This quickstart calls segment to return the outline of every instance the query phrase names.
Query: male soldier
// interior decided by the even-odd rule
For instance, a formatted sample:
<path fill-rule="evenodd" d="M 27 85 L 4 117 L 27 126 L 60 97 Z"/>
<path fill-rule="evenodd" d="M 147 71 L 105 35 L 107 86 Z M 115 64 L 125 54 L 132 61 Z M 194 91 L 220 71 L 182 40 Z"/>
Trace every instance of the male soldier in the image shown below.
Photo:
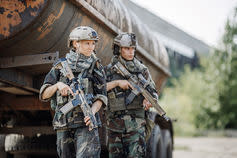
<path fill-rule="evenodd" d="M 131 93 L 132 86 L 127 80 L 127 79 L 117 72 L 113 67 L 118 61 L 132 74 L 136 75 L 141 74 L 148 80 L 153 92 L 157 95 L 157 93 L 155 89 L 155 85 L 146 66 L 143 65 L 140 61 L 135 58 L 136 40 L 135 34 L 131 33 L 123 33 L 115 37 L 113 45 L 113 53 L 114 55 L 110 64 L 106 67 L 107 85 L 108 100 L 107 115 L 108 142 L 109 157 L 144 157 L 146 149 L 145 134 L 145 127 L 146 123 L 145 118 L 145 111 L 149 109 L 152 105 L 140 94 L 136 96 L 130 103 L 127 102 L 129 94 Z"/>
<path fill-rule="evenodd" d="M 57 133 L 57 151 L 60 158 L 68 158 L 75 157 L 79 158 L 84 157 L 100 157 L 100 152 L 101 150 L 98 133 L 98 128 L 95 128 L 89 132 L 88 127 L 90 124 L 90 117 L 84 115 L 79 105 L 64 115 L 59 109 L 69 102 L 74 94 L 68 84 L 68 78 L 64 76 L 62 72 L 54 67 L 53 67 L 45 78 L 43 85 L 40 90 L 40 99 L 44 101 L 51 99 L 51 106 L 54 111 L 55 109 L 55 115 L 53 121 L 53 126 Z M 70 52 L 66 54 L 66 59 L 74 75 L 82 86 L 85 94 L 93 94 L 94 96 L 93 103 L 91 107 L 93 114 L 97 114 L 102 104 L 107 104 L 107 97 L 105 76 L 103 68 L 94 54 L 95 44 L 99 39 L 95 30 L 89 27 L 83 26 L 74 28 L 69 36 L 68 45 Z"/>

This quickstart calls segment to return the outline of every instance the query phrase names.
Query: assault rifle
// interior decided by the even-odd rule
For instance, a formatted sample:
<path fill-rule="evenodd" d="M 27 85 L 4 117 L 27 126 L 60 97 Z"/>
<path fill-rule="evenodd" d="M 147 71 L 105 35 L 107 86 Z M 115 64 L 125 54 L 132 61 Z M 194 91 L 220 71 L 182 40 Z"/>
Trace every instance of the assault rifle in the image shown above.
<path fill-rule="evenodd" d="M 80 105 L 81 108 L 83 113 L 84 113 L 84 116 L 88 116 L 90 117 L 90 121 L 89 130 L 91 130 L 98 127 L 98 125 L 95 117 L 93 113 L 92 112 L 90 105 L 92 104 L 92 102 L 91 100 L 95 97 L 91 94 L 89 94 L 85 95 L 82 89 L 84 89 L 83 88 L 78 81 L 74 76 L 71 69 L 68 64 L 66 58 L 60 58 L 54 65 L 55 68 L 60 70 L 63 74 L 63 75 L 69 79 L 71 83 L 70 87 L 71 87 L 74 94 L 74 98 L 69 102 L 59 109 L 63 114 L 66 114 L 74 108 Z"/>
<path fill-rule="evenodd" d="M 114 65 L 113 65 L 112 69 L 120 74 L 125 77 L 128 81 L 133 87 L 133 89 L 126 99 L 125 102 L 126 105 L 130 104 L 133 100 L 138 94 L 142 94 L 145 98 L 146 99 L 151 103 L 153 107 L 157 110 L 158 114 L 167 120 L 168 119 L 165 115 L 166 113 L 161 107 L 158 103 L 158 101 L 156 97 L 152 92 L 153 91 L 148 81 L 144 78 L 142 74 L 138 74 L 138 76 L 134 75 L 132 75 L 119 61 Z"/>

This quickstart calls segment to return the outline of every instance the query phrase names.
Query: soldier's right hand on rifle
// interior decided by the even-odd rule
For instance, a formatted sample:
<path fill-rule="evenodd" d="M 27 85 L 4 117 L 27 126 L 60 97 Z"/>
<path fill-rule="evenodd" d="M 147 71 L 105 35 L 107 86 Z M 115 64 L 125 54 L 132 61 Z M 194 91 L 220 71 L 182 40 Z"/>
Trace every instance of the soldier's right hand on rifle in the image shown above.
<path fill-rule="evenodd" d="M 123 89 L 126 90 L 130 88 L 133 89 L 133 86 L 126 80 L 117 80 L 118 86 Z"/>
<path fill-rule="evenodd" d="M 74 97 L 74 94 L 70 87 L 62 82 L 58 82 L 57 84 L 57 88 L 62 96 L 66 96 L 70 94 L 71 93 Z"/>

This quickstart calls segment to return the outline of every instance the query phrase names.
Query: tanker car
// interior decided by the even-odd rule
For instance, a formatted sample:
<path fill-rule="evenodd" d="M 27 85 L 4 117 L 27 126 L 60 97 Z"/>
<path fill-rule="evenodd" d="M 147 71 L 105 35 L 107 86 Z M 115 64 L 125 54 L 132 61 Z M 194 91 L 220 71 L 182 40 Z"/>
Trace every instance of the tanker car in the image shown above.
<path fill-rule="evenodd" d="M 50 69 L 54 61 L 68 52 L 67 43 L 68 36 L 72 29 L 78 26 L 90 26 L 98 32 L 100 39 L 96 47 L 98 57 L 102 59 L 102 64 L 107 66 L 112 56 L 112 45 L 113 39 L 119 32 L 134 32 L 138 40 L 138 46 L 136 50 L 136 57 L 142 59 L 144 64 L 147 65 L 156 84 L 158 92 L 160 93 L 165 84 L 166 80 L 170 76 L 168 55 L 164 47 L 153 33 L 147 26 L 140 21 L 135 14 L 131 11 L 119 0 L 39 0 L 35 1 L 29 0 L 0 0 L 0 157 L 4 158 L 9 157 L 42 157 L 56 157 L 56 143 L 55 132 L 52 126 L 52 117 L 54 113 L 50 108 L 49 103 L 44 103 L 38 100 L 39 90 L 46 74 Z M 173 141 L 173 130 L 171 121 L 166 122 L 154 112 L 152 118 L 156 124 L 148 143 L 147 149 L 150 157 L 168 158 L 172 157 Z M 108 157 L 108 152 L 106 146 L 107 139 L 106 130 L 103 125 L 99 130 L 102 147 L 101 157 Z M 102 122 L 105 123 L 105 117 L 102 109 L 100 112 Z"/>

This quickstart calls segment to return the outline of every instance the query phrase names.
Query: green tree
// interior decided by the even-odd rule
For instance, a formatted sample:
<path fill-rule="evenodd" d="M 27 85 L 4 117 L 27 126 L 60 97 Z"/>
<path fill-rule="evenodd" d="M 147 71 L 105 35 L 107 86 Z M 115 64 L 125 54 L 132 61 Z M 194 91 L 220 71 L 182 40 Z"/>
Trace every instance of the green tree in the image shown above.
<path fill-rule="evenodd" d="M 233 128 L 237 128 L 237 19 L 237 9 L 236 9 L 233 17 L 227 21 L 225 32 L 222 39 L 223 48 L 216 49 L 212 52 L 211 52 L 209 57 L 201 57 L 201 67 L 192 71 L 187 66 L 184 72 L 179 79 L 173 79 L 171 83 L 175 86 L 165 89 L 164 94 L 161 100 L 161 104 L 166 105 L 167 114 L 178 119 L 175 127 L 176 131 L 193 132 L 198 129 L 214 129 Z"/>
<path fill-rule="evenodd" d="M 235 9 L 235 13 L 232 19 L 228 20 L 226 26 L 226 31 L 223 37 L 223 41 L 225 48 L 225 52 L 227 52 L 227 53 L 229 64 L 228 63 L 229 68 L 227 72 L 227 76 L 225 82 L 226 87 L 220 95 L 221 109 L 227 116 L 228 121 L 226 125 L 226 128 L 237 128 L 237 20 L 236 22 L 237 14 L 237 9 Z"/>

